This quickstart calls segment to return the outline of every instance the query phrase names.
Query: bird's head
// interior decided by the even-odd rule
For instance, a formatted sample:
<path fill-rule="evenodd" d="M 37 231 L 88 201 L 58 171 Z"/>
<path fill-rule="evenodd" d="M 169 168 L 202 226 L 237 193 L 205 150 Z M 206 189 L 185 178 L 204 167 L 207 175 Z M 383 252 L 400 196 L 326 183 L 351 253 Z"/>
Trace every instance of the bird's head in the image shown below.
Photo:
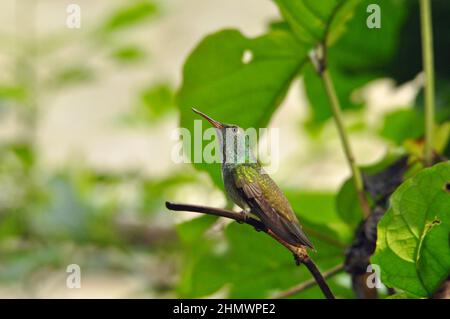
<path fill-rule="evenodd" d="M 236 125 L 232 124 L 225 124 L 213 119 L 209 116 L 198 110 L 192 107 L 193 112 L 197 113 L 204 118 L 216 129 L 218 137 L 222 151 L 223 156 L 227 162 L 232 158 L 234 159 L 233 162 L 249 162 L 254 158 L 250 150 L 250 143 L 248 137 L 242 128 Z"/>

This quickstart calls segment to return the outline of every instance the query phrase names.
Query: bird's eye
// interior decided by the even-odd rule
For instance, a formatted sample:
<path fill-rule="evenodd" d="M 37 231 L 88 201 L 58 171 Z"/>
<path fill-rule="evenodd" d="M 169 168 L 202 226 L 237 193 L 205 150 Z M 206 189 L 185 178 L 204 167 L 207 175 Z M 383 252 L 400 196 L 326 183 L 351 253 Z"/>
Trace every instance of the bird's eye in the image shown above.
<path fill-rule="evenodd" d="M 237 133 L 238 131 L 239 130 L 235 127 L 232 128 L 233 133 Z"/>

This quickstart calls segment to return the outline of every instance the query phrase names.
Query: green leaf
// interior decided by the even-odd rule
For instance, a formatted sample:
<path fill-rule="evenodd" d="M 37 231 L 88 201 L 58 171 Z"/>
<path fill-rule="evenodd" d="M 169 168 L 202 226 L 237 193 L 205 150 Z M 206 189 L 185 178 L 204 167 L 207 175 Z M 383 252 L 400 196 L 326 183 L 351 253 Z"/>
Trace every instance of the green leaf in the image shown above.
<path fill-rule="evenodd" d="M 151 125 L 153 124 L 175 109 L 175 102 L 174 91 L 171 85 L 165 82 L 158 82 L 151 85 L 140 90 L 139 94 L 139 100 L 136 106 L 131 110 L 132 111 L 119 119 L 126 125 L 133 125 L 138 124 Z"/>
<path fill-rule="evenodd" d="M 341 242 L 341 245 L 344 245 L 350 241 L 353 235 L 351 230 L 343 219 L 336 210 L 335 201 L 336 203 L 336 195 L 332 193 L 324 192 L 298 191 L 288 190 L 285 193 L 294 210 L 299 217 L 301 221 L 304 219 L 314 224 L 316 229 L 305 228 L 305 232 L 314 231 L 314 232 L 321 230 L 317 229 L 318 225 L 326 225 L 328 229 L 332 229 L 338 236 L 337 238 L 333 238 L 333 242 Z M 326 236 L 326 231 L 321 234 Z"/>
<path fill-rule="evenodd" d="M 404 1 L 409 13 L 401 27 L 396 43 L 397 49 L 393 58 L 390 64 L 385 66 L 387 73 L 399 83 L 403 83 L 412 79 L 423 69 L 422 62 L 421 37 L 417 36 L 420 32 L 420 6 L 418 1 Z M 441 95 L 440 93 L 447 93 L 447 103 L 449 98 L 448 91 L 448 87 L 450 79 L 450 69 L 448 61 L 448 57 L 450 54 L 450 39 L 447 31 L 450 27 L 450 21 L 448 18 L 450 14 L 450 2 L 446 1 L 430 1 L 432 16 L 433 42 L 434 52 L 434 70 L 436 78 L 437 97 Z M 385 14 L 390 14 L 387 10 L 383 10 L 383 22 L 386 21 Z M 386 3 L 390 3 L 395 1 L 383 1 L 383 8 Z M 441 104 L 438 98 L 436 100 L 437 107 Z M 439 89 L 440 84 L 445 85 Z"/>
<path fill-rule="evenodd" d="M 390 113 L 385 117 L 383 126 L 379 134 L 383 137 L 393 141 L 397 144 L 402 144 L 405 140 L 410 139 L 415 139 L 421 137 L 424 133 L 424 117 L 423 113 L 414 108 L 409 109 L 405 109 L 396 111 Z"/>
<path fill-rule="evenodd" d="M 304 68 L 303 76 L 304 86 L 311 110 L 311 114 L 307 123 L 308 127 L 312 129 L 319 126 L 316 124 L 321 124 L 332 116 L 332 114 L 328 98 L 320 78 L 311 64 Z M 330 57 L 329 68 L 331 71 L 336 90 L 342 109 L 357 109 L 363 106 L 363 102 L 355 102 L 351 100 L 351 95 L 353 91 L 369 81 L 371 78 L 363 74 L 359 74 L 357 75 L 349 73 L 336 71 L 337 70 L 333 67 L 334 63 Z"/>
<path fill-rule="evenodd" d="M 361 0 L 333 0 L 325 1 L 305 0 L 301 1 L 295 0 L 274 0 L 279 8 L 282 15 L 288 23 L 299 40 L 312 46 L 316 45 L 320 42 L 324 42 L 328 46 L 335 42 L 340 35 L 344 32 L 346 23 L 352 18 L 354 10 Z"/>
<path fill-rule="evenodd" d="M 361 207 L 359 203 L 358 196 L 354 185 L 353 178 L 348 178 L 341 187 L 338 193 L 336 200 L 336 206 L 338 213 L 343 220 L 348 224 L 354 227 L 362 220 L 363 214 Z"/>
<path fill-rule="evenodd" d="M 144 59 L 146 55 L 146 53 L 141 47 L 132 45 L 127 45 L 129 46 L 124 46 L 120 47 L 113 51 L 111 55 L 117 62 L 126 63 L 132 63 L 140 61 Z"/>
<path fill-rule="evenodd" d="M 181 116 L 179 126 L 188 128 L 193 135 L 194 120 L 201 120 L 190 108 L 195 107 L 220 121 L 236 124 L 245 128 L 252 127 L 257 128 L 266 127 L 273 113 L 284 97 L 293 79 L 307 60 L 307 50 L 288 32 L 277 30 L 253 39 L 246 37 L 236 30 L 225 30 L 208 36 L 195 48 L 186 61 L 183 71 L 183 84 L 179 92 L 178 99 Z M 210 173 L 217 185 L 222 185 L 220 177 L 220 169 L 218 164 L 196 164 L 195 166 Z M 186 148 L 189 158 L 193 159 L 193 154 Z M 201 136 L 192 137 L 192 141 L 201 139 Z M 210 127 L 205 123 L 201 123 L 205 127 Z"/>
<path fill-rule="evenodd" d="M 449 244 L 450 222 L 450 162 L 444 162 L 422 171 L 402 184 L 394 193 L 391 198 L 391 206 L 378 225 L 378 237 L 376 253 L 372 258 L 372 262 L 381 266 L 381 280 L 388 286 L 399 288 L 408 293 L 423 297 L 431 295 L 448 275 L 450 271 L 450 248 Z"/>
<path fill-rule="evenodd" d="M 152 85 L 144 89 L 140 93 L 140 98 L 142 107 L 146 109 L 148 113 L 149 117 L 158 117 L 166 113 L 173 108 L 175 104 L 174 99 L 174 92 L 170 84 L 163 82 Z"/>
<path fill-rule="evenodd" d="M 125 7 L 120 8 L 107 18 L 102 27 L 102 31 L 113 32 L 124 28 L 129 27 L 146 20 L 151 17 L 157 12 L 157 8 L 153 1 L 141 0 L 143 1 L 136 1 L 132 4 Z"/>
<path fill-rule="evenodd" d="M 89 66 L 85 65 L 77 65 L 73 66 L 69 66 L 57 71 L 57 73 L 50 79 L 49 84 L 54 87 L 59 88 L 70 85 L 75 85 L 84 83 L 91 80 L 95 78 L 94 72 Z"/>
<path fill-rule="evenodd" d="M 0 84 L 0 104 L 4 101 L 23 101 L 27 95 L 24 87 L 6 84 Z"/>

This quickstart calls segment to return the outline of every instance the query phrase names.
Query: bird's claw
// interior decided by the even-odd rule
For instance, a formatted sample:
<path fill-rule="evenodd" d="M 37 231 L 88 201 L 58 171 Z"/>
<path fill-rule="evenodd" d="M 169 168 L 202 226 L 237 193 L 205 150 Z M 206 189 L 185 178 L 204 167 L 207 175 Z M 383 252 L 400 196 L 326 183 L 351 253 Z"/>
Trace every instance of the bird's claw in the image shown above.
<path fill-rule="evenodd" d="M 293 254 L 294 259 L 297 266 L 298 266 L 302 263 L 302 259 L 296 254 Z"/>
<path fill-rule="evenodd" d="M 240 213 L 242 217 L 242 219 L 237 221 L 239 224 L 242 224 L 246 222 L 248 218 L 248 213 L 243 210 L 243 211 L 240 212 Z"/>

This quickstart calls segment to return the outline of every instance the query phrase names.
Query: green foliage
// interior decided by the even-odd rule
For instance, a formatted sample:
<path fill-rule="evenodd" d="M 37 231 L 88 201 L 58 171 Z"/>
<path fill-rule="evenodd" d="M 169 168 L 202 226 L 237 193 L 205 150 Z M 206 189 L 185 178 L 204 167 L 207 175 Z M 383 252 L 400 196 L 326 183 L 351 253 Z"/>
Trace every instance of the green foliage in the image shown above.
<path fill-rule="evenodd" d="M 5 101 L 20 101 L 24 99 L 26 95 L 26 92 L 23 87 L 19 86 L 4 84 L 0 86 L 0 106 Z"/>
<path fill-rule="evenodd" d="M 140 98 L 141 104 L 147 114 L 147 119 L 149 120 L 152 118 L 157 118 L 164 114 L 173 109 L 175 105 L 174 99 L 174 95 L 173 90 L 170 84 L 166 83 L 158 83 L 142 90 L 140 94 Z"/>
<path fill-rule="evenodd" d="M 157 11 L 157 7 L 153 1 L 143 0 L 139 0 L 130 5 L 120 8 L 111 15 L 104 23 L 101 29 L 103 31 L 109 33 L 113 32 L 129 27 L 146 20 L 153 16 Z"/>
<path fill-rule="evenodd" d="M 382 12 L 382 25 L 380 29 L 370 29 L 365 26 L 368 15 L 365 8 L 374 1 L 368 0 L 363 0 L 354 11 L 354 16 L 347 24 L 346 32 L 327 50 L 328 61 L 328 67 L 335 83 L 337 94 L 343 109 L 360 109 L 363 105 L 363 101 L 354 98 L 354 93 L 369 81 L 382 77 L 394 78 L 399 84 L 411 80 L 421 71 L 422 60 L 421 55 L 421 49 L 419 21 L 419 7 L 418 2 L 410 1 L 385 1 L 380 4 Z M 436 75 L 437 96 L 436 101 L 438 112 L 446 112 L 450 103 L 448 95 L 449 69 L 445 58 L 450 52 L 450 47 L 447 37 L 440 32 L 449 28 L 448 14 L 450 10 L 448 3 L 441 1 L 433 1 L 433 24 L 435 29 Z M 326 94 L 316 73 L 311 66 L 304 70 L 304 83 L 307 96 L 311 106 L 311 117 L 308 123 L 311 128 L 321 124 L 331 116 Z M 417 105 L 423 105 L 422 93 L 418 97 Z M 418 130 L 411 130 L 410 134 L 420 135 L 420 130 L 417 126 Z M 416 118 L 407 118 L 414 121 Z"/>
<path fill-rule="evenodd" d="M 400 293 L 396 293 L 385 298 L 388 299 L 414 299 L 418 298 L 414 296 L 405 292 L 398 292 Z"/>
<path fill-rule="evenodd" d="M 354 227 L 361 221 L 363 217 L 363 213 L 358 201 L 358 198 L 353 179 L 349 178 L 344 182 L 339 191 L 336 200 L 336 206 L 338 213 L 345 222 L 350 225 Z"/>
<path fill-rule="evenodd" d="M 112 57 L 117 61 L 123 63 L 132 63 L 142 61 L 146 56 L 146 54 L 144 50 L 138 46 L 132 45 L 128 45 L 126 46 L 122 46 L 116 49 L 112 52 Z"/>
<path fill-rule="evenodd" d="M 166 82 L 158 82 L 139 90 L 137 103 L 130 113 L 126 114 L 123 118 L 124 122 L 131 125 L 136 124 L 152 125 L 175 109 L 175 102 L 174 91 L 171 85 Z"/>
<path fill-rule="evenodd" d="M 423 123 L 424 119 L 423 113 L 414 108 L 412 109 L 406 109 L 400 110 L 390 113 L 385 117 L 383 126 L 380 132 L 381 136 L 393 141 L 394 142 L 401 145 L 405 140 L 410 139 L 415 139 L 423 136 L 424 132 L 424 127 Z"/>
<path fill-rule="evenodd" d="M 396 51 L 401 26 L 407 12 L 405 1 L 385 1 L 382 5 L 382 27 L 378 29 L 369 29 L 366 25 L 366 20 L 369 15 L 366 11 L 367 6 L 374 2 L 369 0 L 360 1 L 354 11 L 354 17 L 347 24 L 346 30 L 333 46 L 327 49 L 327 65 L 333 79 L 338 97 L 343 109 L 357 109 L 362 107 L 362 101 L 351 98 L 354 92 L 373 79 L 386 75 L 386 69 Z M 311 109 L 311 116 L 308 123 L 311 127 L 317 126 L 332 116 L 328 99 L 322 84 L 314 69 L 310 66 L 304 71 L 304 85 Z"/>
<path fill-rule="evenodd" d="M 193 133 L 194 119 L 201 120 L 192 112 L 191 108 L 195 107 L 220 121 L 227 123 L 233 123 L 245 128 L 250 127 L 265 127 L 273 113 L 284 97 L 291 82 L 307 60 L 307 50 L 288 33 L 280 30 L 252 39 L 246 37 L 236 30 L 227 30 L 216 33 L 205 38 L 194 50 L 187 59 L 183 71 L 183 84 L 179 92 L 178 101 L 181 115 L 180 126 L 188 128 Z M 221 185 L 219 166 L 209 164 L 197 164 L 196 167 L 207 171 L 213 178 L 217 185 Z M 246 51 L 250 56 L 249 61 L 245 61 Z M 193 154 L 187 154 L 192 158 Z"/>
<path fill-rule="evenodd" d="M 304 1 L 286 0 L 275 0 L 285 20 L 289 25 L 300 42 L 308 44 L 310 46 L 314 46 L 321 42 L 329 46 L 333 44 L 345 30 L 347 21 L 353 16 L 355 8 L 361 0 L 346 0 L 318 1 L 308 0 Z"/>
<path fill-rule="evenodd" d="M 276 292 L 290 287 L 293 283 L 307 280 L 310 275 L 304 266 L 296 269 L 291 254 L 275 241 L 265 234 L 256 232 L 248 226 L 233 223 L 225 228 L 223 235 L 212 235 L 208 232 L 215 218 L 206 216 L 181 224 L 178 228 L 178 233 L 183 245 L 185 253 L 182 276 L 178 290 L 180 297 L 189 298 L 207 296 L 223 288 L 229 297 L 236 298 L 250 298 L 267 297 Z M 322 270 L 326 270 L 335 266 L 341 262 L 344 248 L 349 239 L 349 231 L 340 220 L 333 207 L 334 195 L 327 193 L 297 192 L 288 192 L 289 198 L 307 232 L 311 229 L 317 231 L 308 233 L 317 250 L 311 253 L 314 259 Z M 320 291 L 315 289 L 301 293 L 301 297 L 319 298 L 323 297 Z M 332 281 L 332 286 L 346 296 L 352 295 L 348 288 Z"/>
<path fill-rule="evenodd" d="M 181 115 L 180 126 L 188 128 L 193 133 L 194 120 L 202 120 L 192 113 L 191 107 L 195 107 L 222 122 L 235 124 L 245 127 L 265 127 L 297 74 L 303 74 L 305 88 L 311 107 L 311 116 L 308 123 L 311 129 L 331 117 L 329 102 L 321 81 L 312 65 L 308 63 L 308 51 L 322 43 L 326 45 L 327 65 L 335 83 L 338 97 L 344 108 L 361 108 L 364 101 L 353 98 L 356 90 L 375 78 L 395 75 L 395 67 L 405 67 L 399 64 L 392 66 L 399 51 L 399 39 L 413 12 L 407 1 L 392 1 L 383 3 L 382 29 L 369 29 L 366 25 L 368 14 L 366 8 L 373 1 L 307 1 L 275 0 L 284 20 L 272 23 L 267 33 L 255 39 L 249 39 L 236 30 L 220 31 L 204 38 L 187 59 L 183 71 L 183 83 L 178 96 L 179 107 Z M 202 231 L 198 231 L 195 242 L 186 243 L 189 262 L 180 282 L 179 292 L 182 297 L 197 297 L 211 294 L 222 288 L 232 297 L 267 297 L 273 290 L 286 288 L 296 275 L 289 273 L 289 280 L 285 278 L 283 250 L 268 239 L 251 232 L 244 236 L 239 226 L 234 223 L 225 229 L 222 237 L 204 239 L 213 219 L 201 217 L 197 222 L 209 220 Z M 288 190 L 287 195 L 318 251 L 314 258 L 321 267 L 336 265 L 339 258 L 332 262 L 334 255 L 350 242 L 354 230 L 363 216 L 351 178 L 345 182 L 336 196 L 324 193 L 306 194 Z M 415 151 L 406 155 L 403 149 L 399 154 L 390 154 L 379 163 L 361 169 L 373 185 L 367 185 L 368 193 L 372 192 L 375 198 L 368 198 L 371 203 L 385 202 L 391 189 L 423 168 L 421 164 L 395 166 L 394 161 L 399 160 L 399 156 L 418 155 Z M 423 117 L 419 109 L 413 108 L 388 114 L 379 134 L 398 145 L 423 136 Z M 199 169 L 207 172 L 218 186 L 222 187 L 219 164 L 193 164 Z M 448 135 L 443 127 L 440 131 L 438 152 L 447 145 Z M 256 269 L 260 270 L 265 281 L 247 280 Z M 383 179 L 385 174 L 392 175 L 394 181 L 383 189 Z M 270 259 L 263 255 L 268 246 L 274 252 Z M 184 231 L 190 227 L 188 222 L 183 227 Z M 192 160 L 194 154 L 187 154 Z"/>
<path fill-rule="evenodd" d="M 126 66 L 138 65 L 152 74 L 152 82 L 142 83 L 133 90 L 134 98 L 125 117 L 126 124 L 153 127 L 173 115 L 178 106 L 181 126 L 193 131 L 194 120 L 202 121 L 203 127 L 210 126 L 190 110 L 194 106 L 220 121 L 237 124 L 243 127 L 267 127 L 294 80 L 301 75 L 311 109 L 307 127 L 317 129 L 331 116 L 329 102 L 320 79 L 309 62 L 309 51 L 321 43 L 326 45 L 327 63 L 343 109 L 362 109 L 365 101 L 358 99 L 357 90 L 376 78 L 390 77 L 400 83 L 413 79 L 422 69 L 417 0 L 380 1 L 382 12 L 382 29 L 366 28 L 367 6 L 372 0 L 274 0 L 281 13 L 281 20 L 271 24 L 267 32 L 251 39 L 236 29 L 221 30 L 204 38 L 189 55 L 183 69 L 182 85 L 175 100 L 173 84 L 163 78 L 153 78 L 148 49 L 137 39 L 130 40 L 131 32 L 160 13 L 155 1 L 137 0 L 106 12 L 106 16 L 85 32 L 77 32 L 81 45 L 74 61 L 66 60 L 65 50 L 76 44 L 73 37 L 38 38 L 17 47 L 10 58 L 18 68 L 5 68 L 5 78 L 15 79 L 0 83 L 0 117 L 10 111 L 24 132 L 13 141 L 0 142 L 0 283 L 26 283 L 42 272 L 62 269 L 75 258 L 83 265 L 90 263 L 107 270 L 116 269 L 122 251 L 125 268 L 136 276 L 134 254 L 144 255 L 141 277 L 152 280 L 167 269 L 172 273 L 180 272 L 176 288 L 171 281 L 163 288 L 184 297 L 201 297 L 213 294 L 245 298 L 266 297 L 312 277 L 304 266 L 295 267 L 291 254 L 267 235 L 235 222 L 221 227 L 216 217 L 204 216 L 176 225 L 177 239 L 162 204 L 180 194 L 179 189 L 201 185 L 200 175 L 188 170 L 159 177 L 148 177 L 140 171 L 110 172 L 106 169 L 88 169 L 76 161 L 55 171 L 43 165 L 38 141 L 39 118 L 47 107 L 42 101 L 53 101 L 56 89 L 62 91 L 76 85 L 91 85 L 85 89 L 96 90 L 95 84 L 112 75 L 104 71 L 121 72 Z M 408 156 L 408 169 L 400 174 L 406 181 L 391 198 L 392 206 L 380 224 L 377 253 L 372 262 L 380 263 L 383 282 L 402 291 L 390 298 L 413 298 L 430 296 L 449 271 L 449 194 L 445 184 L 449 182 L 449 162 L 422 171 L 423 131 L 422 97 L 420 93 L 414 107 L 387 114 L 380 130 L 372 133 L 393 142 L 400 152 L 362 170 L 366 177 L 390 172 L 388 168 L 400 155 Z M 290 189 L 285 192 L 307 234 L 318 250 L 309 253 L 321 270 L 325 271 L 342 263 L 362 217 L 352 179 L 347 179 L 338 192 Z M 448 2 L 432 1 L 435 42 L 437 121 L 434 147 L 439 160 L 450 157 L 449 67 Z M 326 280 L 335 294 L 342 298 L 354 298 L 347 273 Z M 216 186 L 222 187 L 219 164 L 194 164 L 197 168 L 210 174 Z M 295 296 L 302 298 L 324 298 L 318 287 L 312 287 Z M 156 259 L 159 271 L 149 274 L 148 268 Z M 159 233 L 166 233 L 162 243 L 156 242 Z M 177 259 L 179 268 L 171 269 L 172 259 Z M 191 146 L 202 137 L 192 134 Z M 93 57 L 105 57 L 99 64 Z M 380 198 L 369 198 L 371 205 Z M 39 59 L 39 69 L 32 64 Z M 37 53 L 30 49 L 37 45 Z"/>
<path fill-rule="evenodd" d="M 281 103 L 292 81 L 308 61 L 308 51 L 316 45 L 322 42 L 329 44 L 335 42 L 345 29 L 345 25 L 352 16 L 358 0 L 321 2 L 315 1 L 300 1 L 280 0 L 276 2 L 292 31 L 285 25 L 273 28 L 266 34 L 254 39 L 247 38 L 235 30 L 225 30 L 206 37 L 194 50 L 187 59 L 183 71 L 183 84 L 179 93 L 179 104 L 181 115 L 180 126 L 188 128 L 192 132 L 194 116 L 190 108 L 195 107 L 220 121 L 232 123 L 244 127 L 266 127 L 277 106 Z M 209 173 L 217 185 L 221 187 L 218 165 L 195 164 L 196 167 Z M 190 159 L 193 154 L 187 154 Z M 189 141 L 192 146 L 194 141 Z"/>
<path fill-rule="evenodd" d="M 450 162 L 445 162 L 424 170 L 402 184 L 394 193 L 391 198 L 391 207 L 379 223 L 378 232 L 377 250 L 371 261 L 381 266 L 382 281 L 389 286 L 399 288 L 414 295 L 425 297 L 430 296 L 444 279 L 448 276 L 450 268 L 450 249 L 449 244 L 450 222 L 450 194 L 449 190 L 450 174 Z"/>
<path fill-rule="evenodd" d="M 57 71 L 53 76 L 50 82 L 50 85 L 57 88 L 61 88 L 65 86 L 83 84 L 89 81 L 94 79 L 95 75 L 93 70 L 89 66 L 85 65 L 73 65 L 75 66 L 70 66 Z"/>

